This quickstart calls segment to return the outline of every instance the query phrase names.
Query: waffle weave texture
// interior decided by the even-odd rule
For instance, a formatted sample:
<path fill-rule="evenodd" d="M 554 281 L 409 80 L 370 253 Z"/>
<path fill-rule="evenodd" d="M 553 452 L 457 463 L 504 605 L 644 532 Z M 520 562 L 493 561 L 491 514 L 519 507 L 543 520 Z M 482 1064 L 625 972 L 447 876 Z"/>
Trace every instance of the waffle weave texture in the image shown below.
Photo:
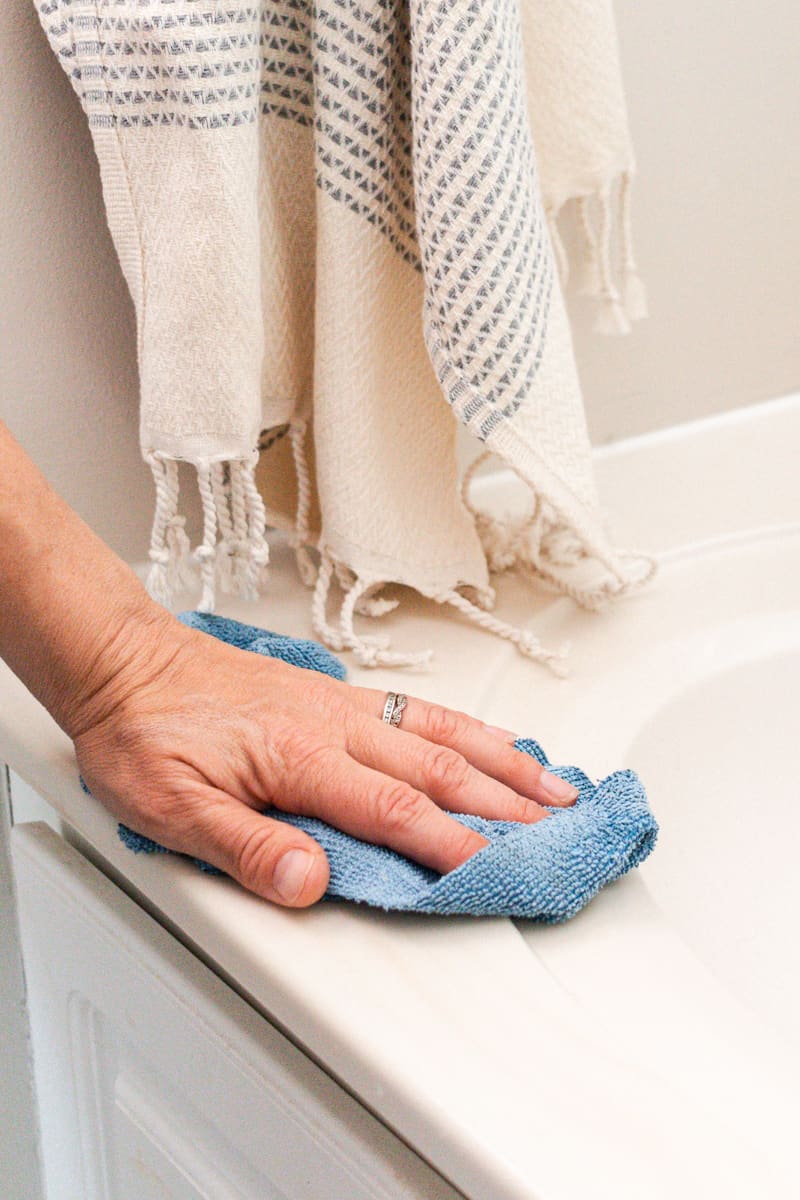
<path fill-rule="evenodd" d="M 320 551 L 369 586 L 398 582 L 444 602 L 453 589 L 474 588 L 489 606 L 488 567 L 508 556 L 489 549 L 458 493 L 457 426 L 462 425 L 520 475 L 538 509 L 527 558 L 570 582 L 577 546 L 594 566 L 592 583 L 617 595 L 636 574 L 607 539 L 596 496 L 585 417 L 558 273 L 557 211 L 568 199 L 581 204 L 585 278 L 612 325 L 625 326 L 625 284 L 634 268 L 625 231 L 627 185 L 634 168 L 610 0 L 225 0 L 35 0 L 42 24 L 84 110 L 99 163 L 109 227 L 135 304 L 141 389 L 141 444 L 157 487 L 148 588 L 168 606 L 185 586 L 203 585 L 198 607 L 212 611 L 220 592 L 257 595 L 268 556 L 264 520 Z M 179 499 L 178 461 L 194 465 L 203 509 L 203 539 L 190 554 Z M 321 618 L 314 632 L 335 649 Z"/>

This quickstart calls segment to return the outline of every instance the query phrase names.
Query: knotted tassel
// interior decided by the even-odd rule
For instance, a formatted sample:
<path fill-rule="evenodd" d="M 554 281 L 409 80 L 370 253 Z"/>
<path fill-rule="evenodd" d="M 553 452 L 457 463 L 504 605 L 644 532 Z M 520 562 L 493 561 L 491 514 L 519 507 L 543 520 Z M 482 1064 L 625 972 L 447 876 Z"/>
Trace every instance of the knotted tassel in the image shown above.
<path fill-rule="evenodd" d="M 648 311 L 647 296 L 645 286 L 638 273 L 633 251 L 630 197 L 632 182 L 632 175 L 627 172 L 622 176 L 620 187 L 620 219 L 621 227 L 620 236 L 623 267 L 622 299 L 628 319 L 634 321 L 647 317 Z"/>
<path fill-rule="evenodd" d="M 612 234 L 610 193 L 606 191 L 600 196 L 600 232 L 598 250 L 598 261 L 600 278 L 599 303 L 594 324 L 594 331 L 605 334 L 626 334 L 630 332 L 630 324 L 621 301 L 620 293 L 613 280 L 611 265 L 611 240 Z"/>
<path fill-rule="evenodd" d="M 390 640 L 386 635 L 357 635 L 354 629 L 353 621 L 357 606 L 366 599 L 369 592 L 380 585 L 380 581 L 356 577 L 351 587 L 344 597 L 341 610 L 340 625 L 343 643 L 347 648 L 351 649 L 360 665 L 367 667 L 383 666 L 428 669 L 433 655 L 432 649 L 411 652 L 389 650 Z M 390 607 L 382 611 L 390 611 L 398 602 L 376 600 L 371 603 L 376 606 L 387 603 Z"/>
<path fill-rule="evenodd" d="M 317 571 L 309 551 L 309 545 L 311 541 L 309 524 L 311 501 L 311 480 L 306 449 L 308 423 L 305 418 L 297 418 L 289 425 L 289 437 L 296 474 L 297 498 L 295 528 L 290 540 L 295 552 L 296 565 L 302 581 L 306 587 L 313 587 L 317 578 Z"/>
<path fill-rule="evenodd" d="M 558 651 L 551 650 L 542 645 L 537 636 L 531 631 L 519 628 L 501 620 L 470 601 L 458 591 L 451 589 L 433 597 L 437 603 L 451 605 L 478 626 L 514 644 L 522 654 L 547 667 L 557 676 L 562 678 L 568 675 L 567 660 L 569 646 L 565 645 Z"/>
<path fill-rule="evenodd" d="M 575 278 L 575 289 L 580 295 L 596 296 L 600 293 L 602 285 L 600 272 L 597 234 L 592 219 L 590 208 L 592 198 L 588 196 L 580 196 L 576 202 L 577 218 L 583 241 L 583 254 L 579 262 Z"/>
<path fill-rule="evenodd" d="M 212 478 L 212 465 L 209 460 L 198 460 L 196 468 L 203 515 L 203 537 L 201 543 L 194 549 L 194 556 L 199 565 L 202 589 L 198 609 L 202 612 L 213 613 L 216 605 L 215 576 L 217 544 L 217 515 Z"/>
<path fill-rule="evenodd" d="M 150 594 L 156 601 L 168 608 L 177 593 L 194 585 L 194 576 L 189 563 L 190 544 L 185 531 L 185 518 L 178 515 L 179 487 L 178 464 L 174 459 L 165 458 L 162 454 L 153 452 L 145 455 L 153 476 L 156 492 L 156 504 L 149 551 L 151 566 L 148 574 L 147 587 Z"/>

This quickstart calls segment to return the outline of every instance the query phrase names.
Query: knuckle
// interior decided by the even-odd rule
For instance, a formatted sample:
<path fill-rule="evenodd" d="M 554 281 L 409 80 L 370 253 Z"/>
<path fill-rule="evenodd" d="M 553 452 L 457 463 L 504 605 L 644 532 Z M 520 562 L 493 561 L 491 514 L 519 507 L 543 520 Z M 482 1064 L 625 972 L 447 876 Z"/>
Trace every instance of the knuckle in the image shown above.
<path fill-rule="evenodd" d="M 524 790 L 526 784 L 529 786 L 538 779 L 542 769 L 535 759 L 528 755 L 516 750 L 512 747 L 508 747 L 499 757 L 498 765 L 504 777 L 513 785 Z"/>
<path fill-rule="evenodd" d="M 180 836 L 180 830 L 183 823 L 183 814 L 180 809 L 173 805 L 167 807 L 159 797 L 150 793 L 140 794 L 124 805 L 117 814 L 123 819 L 124 823 L 141 834 L 163 844 Z"/>
<path fill-rule="evenodd" d="M 532 800 L 527 800 L 525 804 L 524 812 L 521 818 L 525 823 L 534 823 L 548 816 L 546 808 Z"/>
<path fill-rule="evenodd" d="M 382 827 L 393 831 L 410 829 L 419 818 L 421 806 L 421 796 L 414 789 L 399 782 L 393 782 L 388 785 L 380 796 L 378 803 L 378 819 Z"/>
<path fill-rule="evenodd" d="M 516 796 L 509 800 L 507 811 L 504 815 L 503 819 L 516 822 L 529 823 L 535 820 L 537 815 L 543 813 L 541 807 L 534 801 L 523 796 Z"/>
<path fill-rule="evenodd" d="M 197 818 L 198 800 L 194 790 L 183 781 L 167 772 L 150 781 L 149 786 L 143 787 L 131 778 L 125 780 L 122 787 L 114 796 L 113 810 L 130 828 L 174 849 L 184 838 L 192 834 Z"/>
<path fill-rule="evenodd" d="M 429 752 L 427 768 L 427 774 L 431 787 L 448 793 L 460 791 L 467 785 L 470 774 L 470 768 L 465 758 L 460 754 L 444 747 L 436 747 Z"/>
<path fill-rule="evenodd" d="M 465 826 L 459 825 L 460 832 L 454 834 L 452 848 L 454 855 L 459 862 L 465 861 L 475 853 L 480 848 L 480 844 L 476 846 L 476 836 L 474 831 Z"/>
<path fill-rule="evenodd" d="M 234 858 L 239 878 L 248 883 L 271 875 L 276 853 L 276 840 L 274 830 L 266 823 L 262 829 L 249 829 L 240 839 L 234 851 Z"/>
<path fill-rule="evenodd" d="M 427 712 L 425 720 L 425 735 L 433 741 L 450 742 L 457 736 L 461 728 L 461 717 L 455 712 L 441 705 L 433 705 Z"/>
<path fill-rule="evenodd" d="M 335 688 L 331 686 L 332 680 L 316 671 L 310 670 L 304 670 L 302 679 L 303 697 L 306 702 L 310 702 L 324 709 L 334 707 L 340 702 L 342 698 Z"/>
<path fill-rule="evenodd" d="M 329 748 L 317 730 L 290 726 L 282 731 L 277 740 L 284 775 L 290 777 L 318 775 L 324 771 L 324 761 L 328 755 Z"/>
<path fill-rule="evenodd" d="M 352 703 L 346 693 L 326 693 L 322 702 L 327 719 L 334 728 L 341 729 L 346 727 L 353 721 L 354 717 L 358 719 L 361 714 L 354 710 Z"/>
<path fill-rule="evenodd" d="M 137 807 L 141 816 L 143 825 L 158 842 L 168 838 L 174 838 L 184 832 L 192 829 L 196 815 L 196 802 L 193 796 L 181 790 L 177 789 L 167 800 L 162 796 L 151 793 L 138 797 Z"/>

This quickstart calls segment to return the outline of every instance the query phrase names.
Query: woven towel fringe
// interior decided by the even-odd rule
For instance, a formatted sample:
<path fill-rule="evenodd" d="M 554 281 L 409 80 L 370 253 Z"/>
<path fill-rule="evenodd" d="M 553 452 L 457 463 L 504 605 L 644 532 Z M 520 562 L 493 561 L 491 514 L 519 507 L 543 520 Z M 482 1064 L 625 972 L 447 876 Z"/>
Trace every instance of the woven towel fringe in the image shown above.
<path fill-rule="evenodd" d="M 631 322 L 648 317 L 648 306 L 645 286 L 639 275 L 633 249 L 631 214 L 631 197 L 632 177 L 630 173 L 626 173 L 622 176 L 620 188 L 620 237 L 623 275 L 622 298 L 626 313 Z"/>
<path fill-rule="evenodd" d="M 567 660 L 569 646 L 565 645 L 557 651 L 550 650 L 543 645 L 532 631 L 523 629 L 501 620 L 468 599 L 459 591 L 453 589 L 433 597 L 437 602 L 451 605 L 480 627 L 516 645 L 520 652 L 547 667 L 556 675 L 563 678 L 568 675 Z"/>
<path fill-rule="evenodd" d="M 246 459 L 194 461 L 204 516 L 202 542 L 191 553 L 183 516 L 178 515 L 179 491 L 178 462 L 159 453 L 147 454 L 156 486 L 156 508 L 151 541 L 148 589 L 155 599 L 169 607 L 177 593 L 197 585 L 192 559 L 199 569 L 202 591 L 198 609 L 213 613 L 217 589 L 256 600 L 269 553 L 265 532 L 265 509 L 255 482 L 256 453 Z M 486 451 L 472 462 L 462 478 L 462 500 L 472 516 L 492 575 L 513 570 L 529 573 L 586 609 L 598 612 L 611 601 L 646 584 L 655 572 L 655 561 L 641 554 L 617 555 L 600 582 L 585 586 L 568 577 L 569 570 L 592 556 L 581 541 L 531 489 L 532 507 L 520 518 L 498 519 L 476 507 L 469 497 L 470 483 L 490 452 Z M 314 587 L 311 605 L 312 627 L 317 637 L 333 651 L 351 650 L 360 666 L 426 669 L 434 656 L 432 650 L 394 651 L 387 635 L 357 633 L 354 623 L 356 615 L 378 618 L 397 608 L 399 600 L 376 595 L 389 581 L 360 575 L 323 546 L 318 570 L 313 564 L 309 519 L 311 485 L 305 451 L 307 423 L 297 421 L 290 432 L 298 478 L 297 516 L 292 540 L 303 582 Z M 494 589 L 474 590 L 474 601 L 456 587 L 424 595 L 439 604 L 451 606 L 479 627 L 514 644 L 524 654 L 561 676 L 566 675 L 567 646 L 555 651 L 544 646 L 534 633 L 501 620 L 490 611 L 494 605 Z M 334 574 L 343 593 L 337 627 L 328 622 L 327 609 Z"/>
<path fill-rule="evenodd" d="M 469 495 L 471 481 L 491 453 L 487 450 L 470 464 L 462 480 L 462 501 L 474 520 L 491 575 L 515 570 L 530 573 L 554 591 L 568 596 L 582 608 L 599 612 L 612 601 L 645 585 L 655 572 L 655 561 L 645 555 L 619 554 L 613 562 L 602 560 L 603 578 L 588 585 L 569 577 L 580 564 L 595 558 L 575 532 L 560 521 L 555 511 L 524 484 L 532 499 L 530 510 L 519 518 L 498 519 L 476 507 Z M 358 574 L 323 545 L 311 606 L 312 627 L 316 637 L 335 652 L 350 650 L 360 666 L 426 669 L 432 661 L 432 650 L 394 651 L 387 635 L 357 633 L 353 622 L 356 615 L 379 617 L 397 607 L 398 600 L 375 596 L 388 581 Z M 563 678 L 567 673 L 568 645 L 556 650 L 544 646 L 534 632 L 505 622 L 493 614 L 494 589 L 469 589 L 476 598 L 471 600 L 460 587 L 441 591 L 421 593 L 438 604 L 451 606 L 479 627 L 514 644 L 519 651 Z M 343 594 L 337 624 L 331 624 L 328 617 L 330 593 L 334 578 Z"/>
<path fill-rule="evenodd" d="M 406 651 L 392 651 L 387 635 L 358 634 L 354 627 L 354 615 L 359 612 L 371 616 L 379 616 L 397 606 L 397 600 L 376 600 L 369 606 L 364 604 L 373 591 L 385 585 L 384 581 L 357 576 L 343 564 L 335 560 L 329 551 L 323 549 L 317 582 L 312 600 L 312 625 L 314 633 L 326 646 L 335 651 L 351 650 L 358 664 L 365 667 L 404 667 L 422 670 L 429 668 L 433 655 L 432 650 Z M 531 631 L 519 628 L 499 619 L 488 610 L 494 603 L 493 589 L 477 594 L 481 603 L 474 602 L 454 588 L 427 596 L 438 604 L 451 606 L 481 628 L 514 644 L 523 654 L 548 667 L 559 676 L 566 675 L 566 658 L 568 646 L 556 651 L 545 648 Z M 334 575 L 344 590 L 338 624 L 335 628 L 329 622 L 327 612 L 330 590 Z"/>
<path fill-rule="evenodd" d="M 470 465 L 462 478 L 462 501 L 472 516 L 492 575 L 515 570 L 532 575 L 555 591 L 568 597 L 585 610 L 597 612 L 604 610 L 613 601 L 644 587 L 655 575 L 656 563 L 652 557 L 634 552 L 617 553 L 614 562 L 603 560 L 604 575 L 597 583 L 580 584 L 569 576 L 578 565 L 596 558 L 574 531 L 561 521 L 553 508 L 537 495 L 526 481 L 521 480 L 531 499 L 531 508 L 521 517 L 499 519 L 477 507 L 469 495 L 470 487 L 477 471 L 492 454 L 485 450 Z"/>
<path fill-rule="evenodd" d="M 201 593 L 198 609 L 207 612 L 214 612 L 217 589 L 251 599 L 257 597 L 269 554 L 265 533 L 266 516 L 263 502 L 255 482 L 256 452 L 246 459 L 214 460 L 204 458 L 194 461 L 203 512 L 203 532 L 201 541 L 191 554 L 183 517 L 178 515 L 179 485 L 177 461 L 155 451 L 145 456 L 152 470 L 156 489 L 156 507 L 149 555 L 151 564 L 146 587 L 155 600 L 170 607 L 177 593 L 196 587 L 198 574 L 192 567 L 192 558 L 199 570 Z"/>
<path fill-rule="evenodd" d="M 359 665 L 367 667 L 381 666 L 426 669 L 430 664 L 433 651 L 399 652 L 391 650 L 389 638 L 384 635 L 358 635 L 354 628 L 354 614 L 359 611 L 372 616 L 380 616 L 397 606 L 397 601 L 373 601 L 370 606 L 370 593 L 384 585 L 384 581 L 357 576 L 340 562 L 335 560 L 329 550 L 322 549 L 319 570 L 311 605 L 312 627 L 315 634 L 324 644 L 334 651 L 351 650 Z M 332 626 L 327 619 L 328 599 L 334 572 L 345 591 L 341 606 L 338 629 Z"/>
<path fill-rule="evenodd" d="M 312 557 L 311 551 L 316 548 L 310 529 L 310 515 L 312 490 L 311 475 L 307 452 L 308 422 L 306 418 L 295 418 L 290 424 L 288 430 L 296 476 L 297 500 L 294 528 L 290 535 L 290 543 L 294 549 L 296 562 L 302 582 L 308 587 L 315 587 L 319 578 L 319 570 Z M 375 597 L 369 593 L 385 585 L 381 584 L 370 584 L 368 589 L 359 588 L 353 600 L 353 612 L 375 618 L 384 615 L 397 607 L 400 601 Z M 340 587 L 344 593 L 349 593 L 355 582 L 355 574 L 341 560 L 332 560 L 333 568 Z M 329 580 L 325 587 L 326 596 L 330 585 Z"/>
<path fill-rule="evenodd" d="M 631 322 L 647 317 L 647 301 L 645 287 L 638 273 L 633 250 L 631 219 L 632 172 L 626 170 L 611 184 L 592 194 L 575 197 L 577 221 L 583 247 L 583 255 L 577 270 L 576 290 L 581 294 L 590 296 L 597 301 L 594 329 L 602 334 L 624 334 L 630 332 Z M 569 271 L 568 257 L 558 227 L 559 210 L 549 209 L 548 214 L 551 242 L 562 285 L 566 284 Z M 618 228 L 618 250 L 621 269 L 617 276 L 613 264 L 615 248 L 614 227 Z"/>
<path fill-rule="evenodd" d="M 179 483 L 177 462 L 154 453 L 146 455 L 154 480 L 156 495 L 156 504 L 149 551 L 150 567 L 147 584 L 153 598 L 167 607 L 174 593 L 192 585 L 193 576 L 189 563 L 189 541 L 185 531 L 185 518 L 178 515 Z"/>

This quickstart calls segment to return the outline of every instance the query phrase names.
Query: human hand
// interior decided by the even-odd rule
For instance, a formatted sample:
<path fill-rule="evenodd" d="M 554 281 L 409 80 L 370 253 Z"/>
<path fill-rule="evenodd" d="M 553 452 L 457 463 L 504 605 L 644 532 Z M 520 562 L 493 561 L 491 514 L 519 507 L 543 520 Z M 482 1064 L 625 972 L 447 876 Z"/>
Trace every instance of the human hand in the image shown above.
<path fill-rule="evenodd" d="M 165 615 L 163 621 L 145 626 L 139 646 L 128 647 L 121 666 L 72 718 L 71 727 L 81 772 L 92 793 L 124 823 L 169 848 L 201 858 L 224 870 L 248 889 L 279 904 L 300 907 L 314 903 L 326 890 L 330 870 L 322 848 L 305 832 L 261 813 L 268 806 L 316 817 L 363 840 L 385 845 L 441 873 L 454 869 L 487 843 L 485 839 L 441 810 L 533 823 L 547 816 L 545 805 L 574 803 L 575 790 L 513 747 L 513 736 L 463 714 L 410 697 L 399 729 L 380 720 L 385 695 L 230 646 Z"/>
<path fill-rule="evenodd" d="M 536 761 L 512 748 L 513 736 L 451 711 L 411 698 L 398 730 L 379 720 L 385 696 L 234 647 L 183 625 L 148 597 L 136 576 L 57 495 L 0 422 L 0 654 L 74 741 L 81 771 L 92 793 L 128 826 L 171 849 L 206 859 L 264 898 L 298 907 L 314 903 L 326 890 L 329 868 L 322 848 L 301 830 L 260 813 L 269 806 L 317 817 L 359 838 L 386 845 L 442 873 L 457 867 L 486 843 L 482 837 L 443 812 L 442 808 L 494 818 L 535 822 L 546 815 L 543 804 L 572 802 L 573 790 L 551 775 L 548 782 L 562 793 L 547 793 L 548 778 Z"/>

